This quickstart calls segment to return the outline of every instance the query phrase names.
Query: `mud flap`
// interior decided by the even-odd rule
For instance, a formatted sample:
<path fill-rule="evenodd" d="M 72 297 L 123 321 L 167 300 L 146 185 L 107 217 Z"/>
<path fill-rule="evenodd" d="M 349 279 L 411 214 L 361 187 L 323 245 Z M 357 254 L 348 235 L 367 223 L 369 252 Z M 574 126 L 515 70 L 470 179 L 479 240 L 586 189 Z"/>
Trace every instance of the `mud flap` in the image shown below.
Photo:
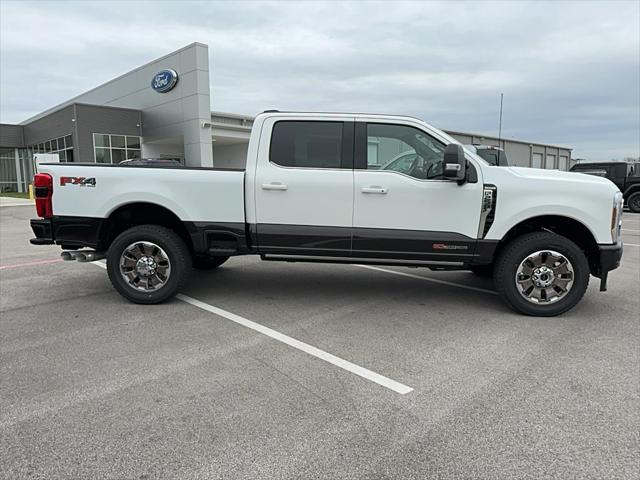
<path fill-rule="evenodd" d="M 600 278 L 600 292 L 604 292 L 607 291 L 607 285 L 608 271 L 603 271 Z"/>

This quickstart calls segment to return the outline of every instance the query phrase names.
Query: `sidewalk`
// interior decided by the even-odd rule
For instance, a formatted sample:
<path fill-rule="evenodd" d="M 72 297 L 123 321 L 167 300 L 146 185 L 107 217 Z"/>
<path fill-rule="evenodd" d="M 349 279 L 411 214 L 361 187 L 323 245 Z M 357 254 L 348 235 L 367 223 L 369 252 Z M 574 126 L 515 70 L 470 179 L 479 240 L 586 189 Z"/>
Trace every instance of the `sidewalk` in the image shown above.
<path fill-rule="evenodd" d="M 33 200 L 25 199 L 8 197 L 4 197 L 0 196 L 0 207 L 4 207 L 27 206 L 33 206 L 34 204 Z"/>

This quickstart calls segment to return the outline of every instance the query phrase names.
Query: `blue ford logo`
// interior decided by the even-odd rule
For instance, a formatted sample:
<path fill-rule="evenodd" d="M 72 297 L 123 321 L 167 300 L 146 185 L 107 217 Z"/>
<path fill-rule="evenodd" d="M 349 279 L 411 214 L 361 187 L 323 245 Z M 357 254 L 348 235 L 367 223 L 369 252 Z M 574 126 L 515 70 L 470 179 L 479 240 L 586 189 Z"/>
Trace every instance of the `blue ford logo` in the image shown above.
<path fill-rule="evenodd" d="M 178 79 L 178 73 L 172 69 L 167 69 L 159 72 L 154 76 L 151 83 L 151 87 L 157 92 L 161 93 L 165 93 L 173 89 L 177 83 Z"/>

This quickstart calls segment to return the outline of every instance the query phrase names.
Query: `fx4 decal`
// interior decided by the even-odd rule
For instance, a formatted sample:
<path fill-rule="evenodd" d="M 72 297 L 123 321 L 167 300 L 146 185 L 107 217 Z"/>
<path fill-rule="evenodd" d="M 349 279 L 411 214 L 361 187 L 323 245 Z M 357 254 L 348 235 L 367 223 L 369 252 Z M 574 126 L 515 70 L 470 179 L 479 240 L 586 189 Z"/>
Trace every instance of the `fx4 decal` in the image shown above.
<path fill-rule="evenodd" d="M 60 186 L 64 186 L 68 184 L 74 185 L 78 185 L 84 187 L 96 187 L 96 179 L 93 177 L 89 178 L 81 177 L 71 177 L 61 176 L 60 179 Z"/>

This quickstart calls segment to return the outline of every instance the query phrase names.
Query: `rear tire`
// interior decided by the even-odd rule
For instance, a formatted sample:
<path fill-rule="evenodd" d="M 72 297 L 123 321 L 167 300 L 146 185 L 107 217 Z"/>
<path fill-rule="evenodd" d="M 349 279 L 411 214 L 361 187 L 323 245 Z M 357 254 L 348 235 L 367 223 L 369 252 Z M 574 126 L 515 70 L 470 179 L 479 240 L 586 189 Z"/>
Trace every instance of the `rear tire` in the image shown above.
<path fill-rule="evenodd" d="M 189 250 L 184 241 L 173 230 L 157 225 L 141 225 L 129 229 L 118 235 L 109 248 L 107 255 L 107 271 L 113 287 L 125 298 L 135 303 L 144 304 L 155 304 L 160 303 L 174 296 L 187 282 L 192 263 Z"/>
<path fill-rule="evenodd" d="M 631 212 L 636 213 L 640 213 L 640 192 L 637 192 L 633 194 L 627 199 L 627 205 Z"/>
<path fill-rule="evenodd" d="M 193 257 L 193 268 L 200 270 L 211 270 L 216 268 L 226 262 L 229 258 L 230 257 L 226 256 L 221 257 Z"/>
<path fill-rule="evenodd" d="M 504 248 L 497 261 L 494 276 L 496 288 L 508 305 L 518 312 L 527 315 L 549 317 L 559 315 L 573 308 L 583 296 L 588 286 L 590 271 L 587 259 L 581 249 L 571 240 L 556 234 L 545 232 L 537 232 L 523 235 L 515 239 Z"/>

